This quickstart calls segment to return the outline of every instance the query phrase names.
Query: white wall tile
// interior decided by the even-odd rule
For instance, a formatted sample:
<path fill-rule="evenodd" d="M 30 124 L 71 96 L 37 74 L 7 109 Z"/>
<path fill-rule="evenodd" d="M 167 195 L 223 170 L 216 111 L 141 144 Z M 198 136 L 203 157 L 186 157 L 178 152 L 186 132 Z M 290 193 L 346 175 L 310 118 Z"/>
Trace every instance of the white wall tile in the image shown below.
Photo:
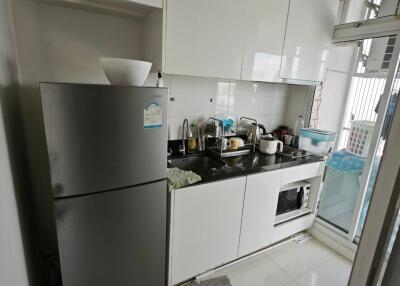
<path fill-rule="evenodd" d="M 288 98 L 286 97 L 274 97 L 272 101 L 272 108 L 270 112 L 271 115 L 280 115 L 278 116 L 284 115 L 288 102 Z"/>
<path fill-rule="evenodd" d="M 214 113 L 216 100 L 216 95 L 197 94 L 181 93 L 173 93 L 172 89 L 170 95 L 175 101 L 170 101 L 170 109 L 171 115 L 178 117 L 185 116 L 198 116 L 202 115 L 207 116 Z"/>
<path fill-rule="evenodd" d="M 229 100 L 229 107 L 228 109 L 229 113 L 238 115 L 239 116 L 248 116 L 250 117 L 256 115 L 269 115 L 273 113 L 274 98 L 270 97 L 252 96 L 245 95 L 243 96 L 230 95 Z"/>
<path fill-rule="evenodd" d="M 184 76 L 180 76 L 172 75 L 171 90 L 175 93 L 201 94 L 226 94 L 229 89 L 229 81 L 219 80 L 219 79 L 196 77 Z"/>
<path fill-rule="evenodd" d="M 191 119 L 188 121 L 202 121 L 211 116 L 231 116 L 235 117 L 246 116 L 254 118 L 266 126 L 268 132 L 285 123 L 290 102 L 289 102 L 291 86 L 283 84 L 264 83 L 244 81 L 231 81 L 207 78 L 171 75 L 165 75 L 164 80 L 165 86 L 169 87 L 169 97 L 175 99 L 169 102 L 169 139 L 181 139 L 181 129 L 184 118 Z M 156 80 L 155 75 L 150 75 L 146 83 L 154 86 Z"/>
<path fill-rule="evenodd" d="M 181 139 L 182 137 L 182 127 L 184 119 L 187 118 L 189 122 L 189 127 L 192 122 L 201 122 L 207 119 L 209 117 L 203 116 L 184 116 L 180 117 L 174 117 L 169 119 L 169 123 L 168 134 L 170 140 Z"/>
<path fill-rule="evenodd" d="M 286 96 L 288 86 L 283 84 L 267 83 L 258 82 L 240 81 L 231 81 L 231 88 L 230 93 L 234 95 L 238 95 L 261 96 L 265 96 L 272 97 L 277 96 L 279 97 Z"/>

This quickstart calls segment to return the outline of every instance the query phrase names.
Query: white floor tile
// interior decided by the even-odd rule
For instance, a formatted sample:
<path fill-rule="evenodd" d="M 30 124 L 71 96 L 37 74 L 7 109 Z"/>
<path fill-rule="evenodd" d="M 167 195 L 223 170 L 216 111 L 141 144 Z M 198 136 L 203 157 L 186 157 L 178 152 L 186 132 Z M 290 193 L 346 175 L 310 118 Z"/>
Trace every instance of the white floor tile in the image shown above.
<path fill-rule="evenodd" d="M 351 262 L 342 257 L 336 256 L 336 257 L 309 271 L 304 274 L 296 279 L 295 280 L 296 283 L 301 286 L 346 286 L 350 275 L 352 264 L 351 266 Z"/>
<path fill-rule="evenodd" d="M 269 285 L 278 286 L 282 286 L 290 282 L 291 278 L 267 257 L 262 255 L 256 259 L 252 259 L 219 271 L 212 274 L 212 277 L 216 277 L 224 275 L 228 276 L 231 282 L 232 286 L 265 286 Z"/>
<path fill-rule="evenodd" d="M 319 265 L 324 262 L 334 257 L 336 254 L 331 250 L 315 239 L 312 239 L 308 241 L 300 244 L 295 242 L 291 242 L 284 246 L 273 249 L 269 253 L 268 251 L 266 255 L 293 278 L 295 278 L 303 274 Z"/>
<path fill-rule="evenodd" d="M 287 284 L 284 286 L 299 286 L 299 284 L 298 284 L 294 281 L 292 281 Z"/>
<path fill-rule="evenodd" d="M 227 275 L 231 282 L 232 286 L 332 286 L 343 286 L 347 285 L 348 280 L 352 266 L 351 262 L 336 253 L 315 239 L 312 239 L 303 243 L 290 242 L 271 250 L 266 253 L 258 255 L 213 273 L 210 278 Z"/>

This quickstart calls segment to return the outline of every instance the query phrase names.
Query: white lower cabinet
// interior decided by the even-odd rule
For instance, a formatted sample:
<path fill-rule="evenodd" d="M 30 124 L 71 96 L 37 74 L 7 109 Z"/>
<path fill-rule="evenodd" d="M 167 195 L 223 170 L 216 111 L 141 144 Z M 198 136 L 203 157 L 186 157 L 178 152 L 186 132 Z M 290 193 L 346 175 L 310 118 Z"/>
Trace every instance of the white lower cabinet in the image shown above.
<path fill-rule="evenodd" d="M 306 180 L 313 180 L 313 190 L 319 190 L 319 178 L 323 175 L 324 162 L 317 162 L 283 169 L 254 174 L 243 177 L 235 178 L 178 189 L 172 193 L 171 210 L 171 217 L 169 285 L 175 285 L 224 264 L 268 246 L 287 237 L 311 227 L 314 220 L 314 213 L 275 226 L 276 210 L 281 186 L 297 181 Z M 317 199 L 319 193 L 315 193 L 311 198 Z M 312 204 L 315 208 L 316 202 Z"/>
<path fill-rule="evenodd" d="M 174 196 L 174 208 L 172 222 L 172 266 L 171 276 L 172 284 L 176 284 L 222 264 L 237 258 L 237 252 L 239 244 L 242 211 L 246 177 L 241 177 L 232 179 L 194 186 L 176 190 Z"/>
<path fill-rule="evenodd" d="M 273 231 L 280 186 L 282 170 L 277 170 L 248 176 L 245 195 L 242 222 L 242 227 L 240 239 L 239 256 L 242 256 L 267 246 L 272 242 Z"/>
<path fill-rule="evenodd" d="M 286 238 L 290 237 L 290 236 L 305 230 L 312 227 L 314 220 L 314 214 L 310 214 L 296 219 L 276 226 L 273 231 L 271 243 L 275 243 Z"/>
<path fill-rule="evenodd" d="M 282 176 L 281 185 L 284 185 L 295 182 L 323 175 L 325 164 L 322 162 L 314 162 L 316 163 L 305 164 L 288 168 L 283 169 L 282 172 Z"/>

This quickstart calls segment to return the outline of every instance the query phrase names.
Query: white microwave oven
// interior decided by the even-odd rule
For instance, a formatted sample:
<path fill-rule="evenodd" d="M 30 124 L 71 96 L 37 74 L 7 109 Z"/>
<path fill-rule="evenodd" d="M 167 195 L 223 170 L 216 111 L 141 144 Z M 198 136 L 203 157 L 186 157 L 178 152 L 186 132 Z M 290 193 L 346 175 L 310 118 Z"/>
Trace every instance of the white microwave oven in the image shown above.
<path fill-rule="evenodd" d="M 308 206 L 309 199 L 311 188 L 311 184 L 307 182 L 301 181 L 295 183 L 289 184 L 282 187 L 279 193 L 276 214 L 275 225 L 285 222 L 304 215 L 311 213 L 311 209 Z"/>

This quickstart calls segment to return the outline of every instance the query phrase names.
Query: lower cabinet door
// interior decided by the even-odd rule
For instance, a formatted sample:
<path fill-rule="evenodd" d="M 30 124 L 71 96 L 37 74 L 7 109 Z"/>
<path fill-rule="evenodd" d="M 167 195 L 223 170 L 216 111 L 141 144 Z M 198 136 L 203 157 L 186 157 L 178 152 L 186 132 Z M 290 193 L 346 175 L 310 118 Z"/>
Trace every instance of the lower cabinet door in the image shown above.
<path fill-rule="evenodd" d="M 247 176 L 247 181 L 242 220 L 242 225 L 239 250 L 239 256 L 245 255 L 267 246 L 271 245 L 278 199 L 279 195 L 280 185 L 282 171 L 280 170 Z"/>
<path fill-rule="evenodd" d="M 179 189 L 175 191 L 174 207 L 171 227 L 172 233 L 172 283 L 176 284 L 236 258 L 239 244 L 242 209 L 246 178 L 242 177 L 222 181 Z"/>

